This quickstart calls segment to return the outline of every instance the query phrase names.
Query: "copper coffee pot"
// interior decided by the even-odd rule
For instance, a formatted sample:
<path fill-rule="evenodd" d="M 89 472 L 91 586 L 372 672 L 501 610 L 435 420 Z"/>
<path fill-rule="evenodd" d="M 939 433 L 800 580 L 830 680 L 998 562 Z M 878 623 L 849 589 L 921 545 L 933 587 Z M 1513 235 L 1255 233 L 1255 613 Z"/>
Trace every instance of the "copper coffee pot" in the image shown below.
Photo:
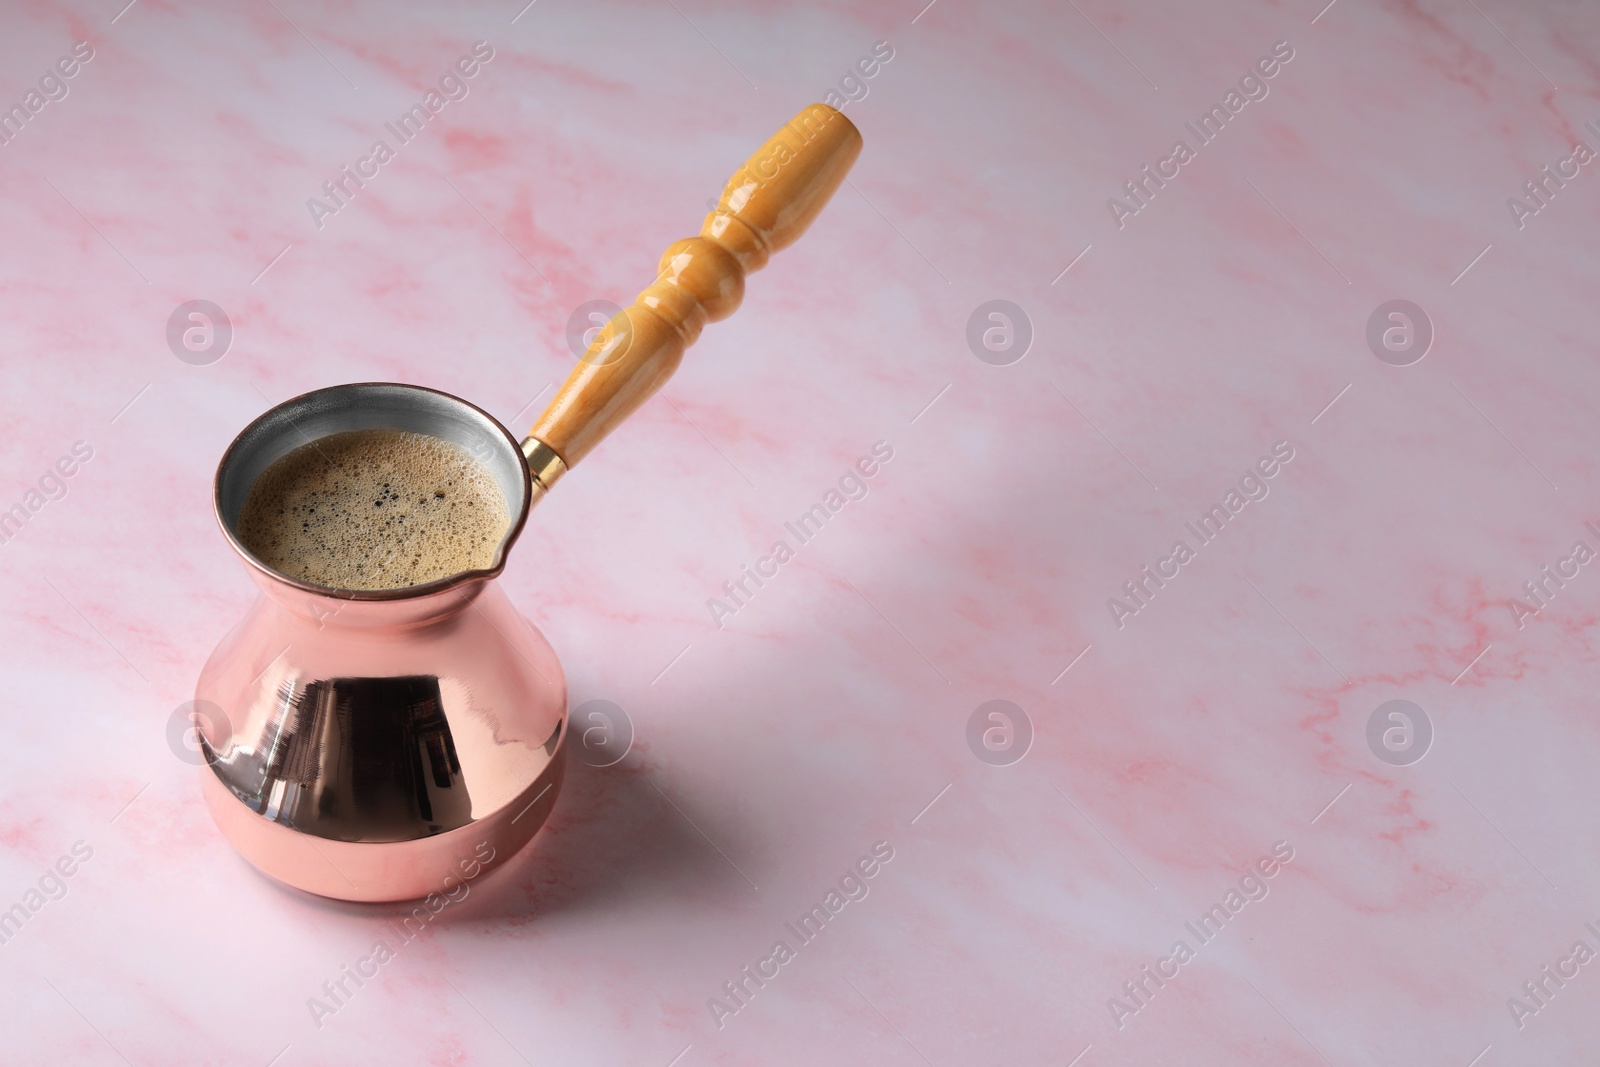
<path fill-rule="evenodd" d="M 742 299 L 745 276 L 802 235 L 836 190 L 860 151 L 861 136 L 834 108 L 816 103 L 787 123 L 732 177 L 698 236 L 676 242 L 662 256 L 657 280 L 605 326 L 521 444 L 489 414 L 462 399 L 428 388 L 383 382 L 323 388 L 283 403 L 257 418 L 228 446 L 215 475 L 215 509 L 221 528 L 261 591 L 243 621 L 220 643 L 199 676 L 195 702 L 204 796 L 218 827 L 245 859 L 281 882 L 323 896 L 361 902 L 446 897 L 526 844 L 550 813 L 562 781 L 567 745 L 567 694 L 563 670 L 547 640 L 515 609 L 495 581 L 535 502 L 670 376 L 705 324 L 731 315 Z M 493 473 L 513 520 L 490 565 L 417 586 L 387 590 L 344 590 L 310 584 L 269 567 L 243 547 L 235 527 L 251 485 L 268 465 L 291 450 L 330 433 L 382 427 L 426 433 L 466 446 Z"/>

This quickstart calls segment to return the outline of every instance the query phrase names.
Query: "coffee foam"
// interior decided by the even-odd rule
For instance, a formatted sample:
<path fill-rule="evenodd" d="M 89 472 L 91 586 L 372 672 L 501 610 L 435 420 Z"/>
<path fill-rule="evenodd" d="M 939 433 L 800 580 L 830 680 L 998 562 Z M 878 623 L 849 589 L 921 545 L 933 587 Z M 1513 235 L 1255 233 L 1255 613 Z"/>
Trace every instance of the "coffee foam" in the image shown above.
<path fill-rule="evenodd" d="M 334 588 L 368 590 L 402 588 L 490 565 L 511 523 L 506 503 L 494 477 L 460 445 L 427 435 L 392 428 L 335 433 L 295 449 L 269 465 L 251 487 L 235 528 L 240 542 L 261 561 L 291 577 Z"/>

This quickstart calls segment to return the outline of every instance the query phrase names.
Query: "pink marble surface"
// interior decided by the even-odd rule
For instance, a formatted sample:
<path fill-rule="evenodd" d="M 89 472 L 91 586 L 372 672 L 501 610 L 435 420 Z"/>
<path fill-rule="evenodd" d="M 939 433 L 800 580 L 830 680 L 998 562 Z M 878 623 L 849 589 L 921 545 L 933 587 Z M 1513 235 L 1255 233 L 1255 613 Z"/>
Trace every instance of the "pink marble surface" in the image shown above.
<path fill-rule="evenodd" d="M 1593 1060 L 1600 998 L 1600 913 L 1595 713 L 1600 577 L 1572 556 L 1575 541 L 1600 550 L 1594 347 L 1600 172 L 1544 180 L 1600 120 L 1600 14 L 1582 3 L 1299 1 L 735 5 L 695 2 L 442 4 L 14 4 L 0 34 L 0 103 L 19 102 L 78 40 L 94 53 L 0 152 L 6 204 L 0 509 L 22 505 L 28 522 L 1 547 L 6 744 L 0 758 L 0 903 L 29 917 L 0 948 L 4 1064 L 1154 1064 L 1575 1064 Z M 329 1013 L 309 1003 L 384 938 L 394 909 L 335 905 L 279 889 L 237 858 L 213 827 L 166 730 L 210 649 L 253 596 L 209 514 L 210 479 L 225 443 L 266 406 L 324 384 L 379 379 L 426 383 L 477 401 L 521 432 L 540 393 L 567 373 L 566 316 L 585 299 L 630 299 L 667 243 L 692 231 L 728 173 L 790 113 L 829 91 L 880 40 L 894 51 L 847 110 L 867 140 L 852 182 L 802 242 L 753 279 L 742 312 L 708 331 L 669 385 L 536 512 L 504 584 L 563 656 L 575 703 L 607 698 L 631 713 L 638 741 L 617 768 L 576 766 L 547 830 Z M 441 114 L 319 229 L 305 204 L 480 39 L 495 56 Z M 894 459 L 720 628 L 706 604 L 880 440 Z M 1437 335 L 1422 361 L 1393 367 L 1368 350 L 1367 318 L 1391 298 L 1420 304 Z M 220 362 L 189 366 L 168 350 L 167 316 L 193 298 L 225 308 L 235 336 Z M 1036 335 L 1021 361 L 991 366 L 968 348 L 967 317 L 996 297 L 1022 306 Z M 1435 735 L 1424 760 L 1390 766 L 1368 748 L 1368 717 L 1395 698 L 1423 708 Z M 968 748 L 968 717 L 991 699 L 1023 708 L 1035 737 L 1021 760 L 992 766 Z M 894 856 L 809 944 L 785 930 L 880 841 Z M 1205 546 L 1186 529 L 1280 441 L 1294 454 Z M 1210 144 L 1186 131 L 1280 41 L 1293 52 Z M 1291 854 L 1208 942 L 1188 928 L 1278 844 Z M 1131 218 L 1107 204 L 1182 137 L 1194 152 Z M 1195 552 L 1131 617 L 1107 604 L 1184 539 Z M 723 989 L 782 939 L 794 955 L 741 1003 Z"/>

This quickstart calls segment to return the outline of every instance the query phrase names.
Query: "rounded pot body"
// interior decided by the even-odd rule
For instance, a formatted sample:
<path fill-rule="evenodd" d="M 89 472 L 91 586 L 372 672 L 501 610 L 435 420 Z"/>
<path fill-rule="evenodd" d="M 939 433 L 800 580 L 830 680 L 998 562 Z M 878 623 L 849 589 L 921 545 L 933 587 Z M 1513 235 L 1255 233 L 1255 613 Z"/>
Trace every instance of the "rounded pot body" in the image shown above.
<path fill-rule="evenodd" d="M 217 477 L 217 512 L 223 531 L 249 567 L 260 594 L 241 621 L 215 649 L 198 680 L 195 703 L 203 793 L 214 820 L 232 845 L 257 868 L 283 883 L 318 895 L 354 901 L 391 901 L 450 895 L 527 844 L 552 810 L 564 770 L 567 696 L 563 671 L 547 640 L 513 607 L 495 581 L 531 504 L 529 479 L 516 442 L 484 412 L 449 395 L 407 386 L 365 385 L 321 390 L 281 405 L 251 424 L 224 456 Z M 250 478 L 298 442 L 282 426 L 305 438 L 305 423 L 319 420 L 323 433 L 348 427 L 354 411 L 362 424 L 420 428 L 467 444 L 497 472 L 514 521 L 491 567 L 405 590 L 332 590 L 287 577 L 262 563 L 240 544 L 233 529 Z"/>

